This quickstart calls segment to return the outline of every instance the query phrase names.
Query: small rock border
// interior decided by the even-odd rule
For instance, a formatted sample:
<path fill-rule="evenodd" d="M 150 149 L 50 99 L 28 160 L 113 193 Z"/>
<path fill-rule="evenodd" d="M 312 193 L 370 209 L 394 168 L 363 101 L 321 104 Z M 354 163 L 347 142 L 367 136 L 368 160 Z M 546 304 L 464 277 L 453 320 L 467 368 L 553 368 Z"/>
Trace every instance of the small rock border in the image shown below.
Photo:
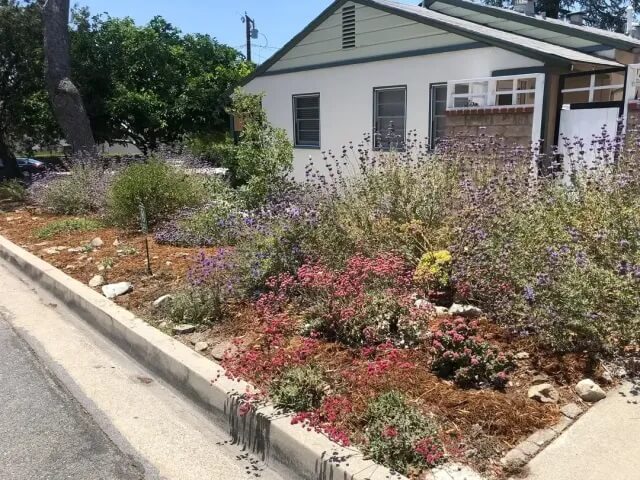
<path fill-rule="evenodd" d="M 531 459 L 556 438 L 582 415 L 585 411 L 576 403 L 570 403 L 561 408 L 562 418 L 556 425 L 548 428 L 539 430 L 535 432 L 507 453 L 501 460 L 502 465 L 510 471 L 516 471 L 522 469 L 528 462 Z"/>

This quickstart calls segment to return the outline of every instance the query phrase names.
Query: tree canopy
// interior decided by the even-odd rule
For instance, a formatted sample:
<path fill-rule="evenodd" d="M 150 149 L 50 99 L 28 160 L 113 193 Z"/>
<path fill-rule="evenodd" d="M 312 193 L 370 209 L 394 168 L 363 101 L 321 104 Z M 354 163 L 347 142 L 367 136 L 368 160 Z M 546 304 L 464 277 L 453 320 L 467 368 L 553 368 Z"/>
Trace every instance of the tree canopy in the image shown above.
<path fill-rule="evenodd" d="M 34 2 L 27 2 L 15 0 L 0 0 L 0 151 L 1 159 L 8 168 L 15 167 L 12 151 L 16 145 L 50 141 L 57 137 L 59 133 L 53 117 L 44 82 L 44 59 L 42 39 L 43 26 L 39 6 Z"/>
<path fill-rule="evenodd" d="M 162 143 L 171 143 L 185 136 L 209 135 L 227 130 L 228 126 L 225 110 L 228 94 L 241 78 L 249 73 L 252 67 L 237 50 L 218 42 L 208 35 L 196 34 L 183 35 L 181 31 L 160 17 L 155 17 L 146 26 L 137 26 L 131 18 L 113 18 L 106 15 L 91 16 L 86 8 L 74 13 L 71 52 L 74 76 L 83 95 L 96 141 L 131 140 L 144 151 L 152 150 Z"/>
<path fill-rule="evenodd" d="M 626 28 L 626 8 L 630 5 L 637 9 L 640 4 L 640 0 L 580 0 L 576 1 L 570 0 L 536 0 L 536 13 L 544 13 L 551 18 L 559 18 L 563 12 L 578 11 L 584 11 L 586 24 L 595 27 L 618 32 L 624 33 Z M 484 0 L 486 4 L 507 8 L 513 8 L 513 0 Z"/>

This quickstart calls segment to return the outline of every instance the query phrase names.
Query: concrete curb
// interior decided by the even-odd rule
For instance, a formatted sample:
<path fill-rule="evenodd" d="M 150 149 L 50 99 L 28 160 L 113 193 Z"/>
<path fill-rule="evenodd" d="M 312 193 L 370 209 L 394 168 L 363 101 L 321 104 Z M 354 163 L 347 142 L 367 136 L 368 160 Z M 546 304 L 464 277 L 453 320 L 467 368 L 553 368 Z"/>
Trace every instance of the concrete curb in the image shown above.
<path fill-rule="evenodd" d="M 582 408 L 576 403 L 569 403 L 560 409 L 562 416 L 561 420 L 554 426 L 536 431 L 503 456 L 501 463 L 510 470 L 517 470 L 523 468 L 529 461 L 539 453 L 565 430 L 577 420 L 584 412 Z"/>
<path fill-rule="evenodd" d="M 251 388 L 249 384 L 230 380 L 224 376 L 224 368 L 151 326 L 131 313 L 39 258 L 0 236 L 0 257 L 20 270 L 36 284 L 56 296 L 69 308 L 131 356 L 211 413 L 214 421 L 230 433 L 234 441 L 261 458 L 272 468 L 287 478 L 296 478 L 320 480 L 341 479 L 381 480 L 405 478 L 365 458 L 355 449 L 341 447 L 320 434 L 305 429 L 298 425 L 291 425 L 289 416 L 278 415 L 272 407 L 264 407 L 244 416 L 238 413 L 238 395 Z"/>

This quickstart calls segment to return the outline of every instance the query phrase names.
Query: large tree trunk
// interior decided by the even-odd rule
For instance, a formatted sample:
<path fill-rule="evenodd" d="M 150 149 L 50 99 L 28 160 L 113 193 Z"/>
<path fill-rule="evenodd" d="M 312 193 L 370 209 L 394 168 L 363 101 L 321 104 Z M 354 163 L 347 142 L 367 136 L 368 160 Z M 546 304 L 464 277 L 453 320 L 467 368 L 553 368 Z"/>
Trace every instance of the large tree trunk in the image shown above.
<path fill-rule="evenodd" d="M 23 176 L 19 168 L 16 159 L 13 153 L 9 147 L 6 143 L 2 135 L 0 133 L 0 160 L 4 167 L 3 169 L 0 169 L 0 180 L 3 175 L 7 178 L 18 178 L 22 180 Z"/>
<path fill-rule="evenodd" d="M 74 152 L 86 152 L 93 153 L 95 149 L 95 144 L 88 117 L 79 91 L 71 80 L 71 68 L 68 25 L 70 0 L 46 0 L 43 7 L 45 66 L 45 73 L 47 88 L 52 103 L 55 116 Z"/>

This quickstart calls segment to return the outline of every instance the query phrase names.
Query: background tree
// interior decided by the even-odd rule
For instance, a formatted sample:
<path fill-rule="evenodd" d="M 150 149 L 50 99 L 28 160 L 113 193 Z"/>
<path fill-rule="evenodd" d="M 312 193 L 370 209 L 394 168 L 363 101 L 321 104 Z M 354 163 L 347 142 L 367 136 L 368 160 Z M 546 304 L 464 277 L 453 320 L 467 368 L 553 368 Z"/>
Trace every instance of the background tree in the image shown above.
<path fill-rule="evenodd" d="M 580 10 L 586 12 L 586 24 L 595 27 L 618 32 L 624 33 L 626 28 L 626 8 L 630 5 L 637 9 L 640 4 L 640 0 L 581 0 L 577 1 L 565 0 L 536 0 L 536 13 L 546 13 L 547 17 L 552 18 L 560 18 L 563 12 L 576 11 Z M 485 4 L 507 8 L 513 8 L 513 0 L 485 0 Z"/>
<path fill-rule="evenodd" d="M 43 6 L 45 66 L 45 75 L 47 88 L 57 120 L 74 152 L 86 151 L 91 152 L 95 150 L 94 139 L 89 121 L 78 89 L 72 80 L 69 38 L 69 0 L 45 0 Z"/>
<path fill-rule="evenodd" d="M 43 65 L 42 20 L 39 7 L 36 3 L 14 0 L 0 0 L 0 159 L 4 165 L 4 175 L 11 178 L 21 176 L 14 155 L 16 147 L 50 142 L 57 137 L 57 127 L 53 118 L 43 79 Z"/>
<path fill-rule="evenodd" d="M 144 26 L 137 26 L 131 18 L 120 19 L 107 16 L 91 16 L 87 8 L 75 11 L 72 37 L 72 54 L 74 75 L 84 97 L 96 140 L 113 143 L 131 141 L 145 153 L 156 148 L 163 143 L 172 143 L 186 136 L 212 135 L 228 130 L 227 116 L 224 109 L 229 90 L 253 68 L 237 50 L 219 43 L 208 35 L 185 35 L 161 17 L 156 17 Z"/>

